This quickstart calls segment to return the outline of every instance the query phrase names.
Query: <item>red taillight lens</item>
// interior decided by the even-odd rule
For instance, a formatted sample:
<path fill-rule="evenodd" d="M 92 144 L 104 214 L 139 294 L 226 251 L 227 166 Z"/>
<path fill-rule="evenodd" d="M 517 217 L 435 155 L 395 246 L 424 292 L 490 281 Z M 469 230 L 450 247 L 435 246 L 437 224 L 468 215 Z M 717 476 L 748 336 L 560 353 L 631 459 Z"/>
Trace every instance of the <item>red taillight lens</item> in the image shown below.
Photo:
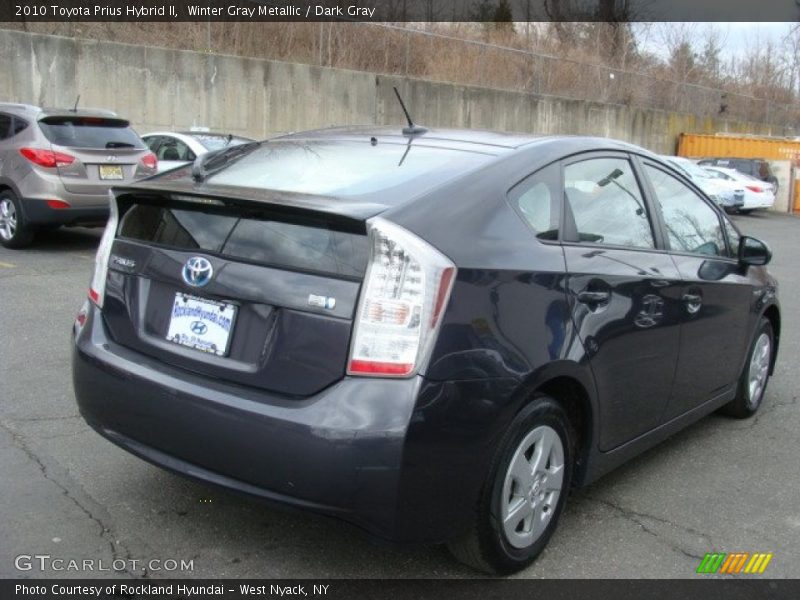
<path fill-rule="evenodd" d="M 349 364 L 349 369 L 351 373 L 369 375 L 369 374 L 382 375 L 406 375 L 412 372 L 414 368 L 414 364 L 401 364 L 375 361 L 355 360 L 351 360 Z"/>
<path fill-rule="evenodd" d="M 760 187 L 755 185 L 749 185 L 744 187 L 752 191 L 757 193 L 761 193 L 764 189 Z"/>
<path fill-rule="evenodd" d="M 60 200 L 47 200 L 46 202 L 47 206 L 53 209 L 66 209 L 72 207 L 68 202 Z"/>
<path fill-rule="evenodd" d="M 75 159 L 74 157 L 60 152 L 54 152 L 50 150 L 31 148 L 20 148 L 20 154 L 33 163 L 46 168 L 51 168 L 63 166 L 67 166 L 73 163 Z"/>
<path fill-rule="evenodd" d="M 146 168 L 154 170 L 157 169 L 157 165 L 158 161 L 156 155 L 151 152 L 147 154 L 142 158 L 141 162 Z"/>

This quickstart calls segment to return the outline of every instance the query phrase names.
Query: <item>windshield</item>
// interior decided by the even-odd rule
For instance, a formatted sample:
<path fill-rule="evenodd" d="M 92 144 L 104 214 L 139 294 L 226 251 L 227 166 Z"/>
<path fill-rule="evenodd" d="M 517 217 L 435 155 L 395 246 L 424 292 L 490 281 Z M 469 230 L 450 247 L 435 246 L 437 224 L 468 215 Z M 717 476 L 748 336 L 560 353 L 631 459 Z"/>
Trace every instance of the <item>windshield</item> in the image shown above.
<path fill-rule="evenodd" d="M 128 148 L 133 149 L 144 149 L 144 145 L 136 133 L 129 126 L 129 122 L 122 119 L 97 117 L 61 116 L 59 117 L 48 117 L 39 121 L 39 127 L 47 139 L 53 144 L 75 148 L 96 149 Z"/>
<path fill-rule="evenodd" d="M 221 171 L 208 177 L 208 182 L 219 185 L 242 186 L 316 195 L 355 196 L 398 188 L 410 187 L 418 183 L 409 193 L 422 191 L 490 160 L 493 156 L 417 145 L 412 140 L 409 144 L 330 141 L 273 141 L 263 145 Z"/>

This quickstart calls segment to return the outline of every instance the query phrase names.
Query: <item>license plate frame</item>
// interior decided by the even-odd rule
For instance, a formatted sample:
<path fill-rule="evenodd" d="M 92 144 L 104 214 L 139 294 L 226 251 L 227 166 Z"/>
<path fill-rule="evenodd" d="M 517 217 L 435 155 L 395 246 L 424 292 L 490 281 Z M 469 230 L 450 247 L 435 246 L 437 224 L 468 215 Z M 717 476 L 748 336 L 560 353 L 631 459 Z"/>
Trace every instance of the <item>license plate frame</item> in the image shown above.
<path fill-rule="evenodd" d="M 102 180 L 124 180 L 124 173 L 122 165 L 99 165 L 99 178 Z"/>
<path fill-rule="evenodd" d="M 165 338 L 176 345 L 220 357 L 228 356 L 239 306 L 233 302 L 208 299 L 179 291 L 174 295 Z"/>

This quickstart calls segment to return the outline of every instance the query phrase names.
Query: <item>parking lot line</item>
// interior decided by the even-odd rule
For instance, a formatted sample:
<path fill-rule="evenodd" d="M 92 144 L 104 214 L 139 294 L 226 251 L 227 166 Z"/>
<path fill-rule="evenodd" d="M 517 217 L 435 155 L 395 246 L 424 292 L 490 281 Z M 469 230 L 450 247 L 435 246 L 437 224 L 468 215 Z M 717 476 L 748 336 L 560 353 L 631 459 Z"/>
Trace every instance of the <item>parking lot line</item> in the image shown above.
<path fill-rule="evenodd" d="M 0 261 L 0 267 L 7 268 L 15 268 L 16 265 L 13 264 Z"/>

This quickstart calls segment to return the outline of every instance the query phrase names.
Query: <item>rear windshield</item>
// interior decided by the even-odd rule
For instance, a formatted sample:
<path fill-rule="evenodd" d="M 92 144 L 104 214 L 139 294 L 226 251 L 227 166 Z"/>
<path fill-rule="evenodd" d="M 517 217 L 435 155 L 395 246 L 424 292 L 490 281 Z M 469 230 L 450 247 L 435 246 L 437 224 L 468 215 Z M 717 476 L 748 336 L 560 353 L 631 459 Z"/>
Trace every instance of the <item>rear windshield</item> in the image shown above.
<path fill-rule="evenodd" d="M 230 258 L 293 270 L 314 272 L 345 277 L 361 278 L 364 274 L 368 255 L 368 238 L 364 235 L 332 229 L 324 222 L 290 222 L 261 218 L 243 217 L 141 204 L 133 207 L 126 213 L 120 226 L 119 236 L 126 238 L 182 250 L 198 250 Z"/>
<path fill-rule="evenodd" d="M 706 179 L 711 177 L 709 173 L 694 163 L 688 160 L 670 160 L 668 159 L 671 164 L 686 173 L 693 178 L 697 178 Z"/>
<path fill-rule="evenodd" d="M 298 193 L 347 197 L 395 189 L 406 189 L 410 192 L 420 192 L 492 159 L 489 155 L 424 146 L 410 141 L 406 144 L 380 142 L 372 144 L 362 142 L 274 141 L 264 145 L 240 159 L 224 170 L 209 177 L 209 182 L 219 185 L 251 187 Z"/>
<path fill-rule="evenodd" d="M 254 141 L 246 138 L 223 136 L 225 135 L 197 134 L 192 134 L 192 137 L 195 139 L 209 151 L 215 151 L 230 146 L 235 146 Z"/>
<path fill-rule="evenodd" d="M 63 117 L 48 117 L 39 121 L 39 125 L 44 135 L 52 144 L 76 148 L 97 149 L 112 149 L 121 148 L 144 149 L 144 144 L 138 136 L 130 127 L 128 121 L 120 119 L 91 117 L 65 116 Z"/>

